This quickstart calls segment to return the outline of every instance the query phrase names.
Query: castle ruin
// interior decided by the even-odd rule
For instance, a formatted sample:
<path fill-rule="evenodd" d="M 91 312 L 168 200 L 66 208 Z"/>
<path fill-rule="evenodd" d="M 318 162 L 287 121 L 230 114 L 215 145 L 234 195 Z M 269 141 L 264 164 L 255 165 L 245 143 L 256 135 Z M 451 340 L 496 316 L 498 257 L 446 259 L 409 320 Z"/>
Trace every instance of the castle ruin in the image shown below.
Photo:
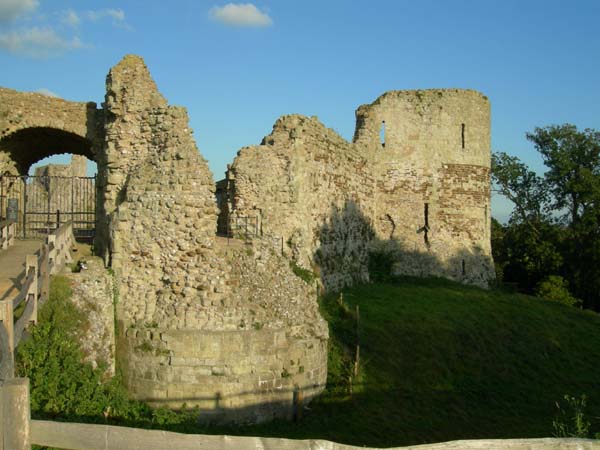
<path fill-rule="evenodd" d="M 171 106 L 158 90 L 142 59 L 130 54 L 109 71 L 105 101 L 100 109 L 93 103 L 78 103 L 0 88 L 0 174 L 23 174 L 42 157 L 67 151 L 94 160 L 98 165 L 95 250 L 114 271 L 116 288 L 117 358 L 132 397 L 167 406 L 196 405 L 207 420 L 258 421 L 290 416 L 292 399 L 300 392 L 307 402 L 324 388 L 327 371 L 327 325 L 318 311 L 316 287 L 295 276 L 288 261 L 317 271 L 326 290 L 335 290 L 357 281 L 368 281 L 368 253 L 374 244 L 393 247 L 396 273 L 443 276 L 483 286 L 493 275 L 489 237 L 489 102 L 475 91 L 447 90 L 389 92 L 357 111 L 357 125 L 353 142 L 349 143 L 315 119 L 296 115 L 281 117 L 260 146 L 241 149 L 219 188 L 221 210 L 216 205 L 214 180 L 194 141 L 185 108 Z M 229 233 L 239 219 L 252 220 L 255 238 L 247 242 L 216 237 L 218 222 Z"/>
<path fill-rule="evenodd" d="M 319 270 L 326 290 L 338 290 L 357 281 L 368 281 L 368 246 L 387 247 L 394 257 L 393 273 L 417 276 L 438 276 L 485 287 L 494 276 L 490 242 L 490 107 L 486 97 L 474 91 L 453 89 L 387 92 L 369 105 L 362 105 L 356 112 L 356 128 L 353 141 L 348 142 L 313 118 L 294 115 L 281 117 L 261 145 L 241 149 L 227 173 L 224 204 L 221 209 L 222 223 L 232 223 L 239 216 L 256 218 L 262 235 L 281 236 L 291 257 L 301 266 Z"/>

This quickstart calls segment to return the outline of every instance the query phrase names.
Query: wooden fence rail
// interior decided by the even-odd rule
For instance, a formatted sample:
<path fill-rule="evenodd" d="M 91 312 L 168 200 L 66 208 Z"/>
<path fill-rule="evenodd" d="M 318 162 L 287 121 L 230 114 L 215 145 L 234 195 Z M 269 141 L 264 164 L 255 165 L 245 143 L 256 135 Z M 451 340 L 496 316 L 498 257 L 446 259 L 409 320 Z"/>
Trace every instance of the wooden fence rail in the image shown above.
<path fill-rule="evenodd" d="M 367 450 L 369 448 L 346 445 L 324 440 L 297 440 L 278 438 L 250 437 L 219 435 L 194 435 L 155 430 L 138 429 L 105 425 L 66 423 L 32 420 L 30 426 L 30 438 L 31 444 L 60 448 L 82 450 L 235 450 Z M 480 450 L 484 449 L 491 450 L 600 450 L 600 441 L 581 439 L 561 439 L 547 438 L 543 439 L 477 440 L 466 440 L 407 447 L 395 447 L 404 450 Z"/>
<path fill-rule="evenodd" d="M 13 245 L 16 234 L 16 222 L 12 221 L 4 220 L 0 222 L 0 249 L 6 249 L 10 246 Z"/>

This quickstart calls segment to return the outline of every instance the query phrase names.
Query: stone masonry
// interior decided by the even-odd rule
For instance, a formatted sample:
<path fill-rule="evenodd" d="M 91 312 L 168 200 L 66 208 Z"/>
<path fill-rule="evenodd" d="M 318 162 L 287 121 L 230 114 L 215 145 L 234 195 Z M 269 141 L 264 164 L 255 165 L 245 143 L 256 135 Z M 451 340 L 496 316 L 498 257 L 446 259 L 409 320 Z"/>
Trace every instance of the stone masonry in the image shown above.
<path fill-rule="evenodd" d="M 214 195 L 215 185 L 207 164 L 198 151 L 189 128 L 187 114 L 183 108 L 170 106 L 158 92 L 142 60 L 130 55 L 112 69 L 107 79 L 106 122 L 104 153 L 108 166 L 104 201 L 109 233 L 111 262 L 119 289 L 117 320 L 121 338 L 117 350 L 129 389 L 134 397 L 177 408 L 183 403 L 200 406 L 202 415 L 206 420 L 261 421 L 292 414 L 293 391 L 301 390 L 307 400 L 322 390 L 326 379 L 327 326 L 319 314 L 314 290 L 293 274 L 287 261 L 269 245 L 231 246 L 216 241 L 217 210 Z"/>
<path fill-rule="evenodd" d="M 226 174 L 226 207 L 222 208 L 221 222 L 231 221 L 238 217 L 252 217 L 259 221 L 261 234 L 279 236 L 286 244 L 286 251 L 299 265 L 319 271 L 326 290 L 337 290 L 358 280 L 367 280 L 368 248 L 391 253 L 395 260 L 393 273 L 421 276 L 440 276 L 485 287 L 494 276 L 490 242 L 490 117 L 488 99 L 475 91 L 446 89 L 419 91 L 391 91 L 356 111 L 356 129 L 353 142 L 349 143 L 315 119 L 296 115 L 281 117 L 260 146 L 242 148 Z"/>

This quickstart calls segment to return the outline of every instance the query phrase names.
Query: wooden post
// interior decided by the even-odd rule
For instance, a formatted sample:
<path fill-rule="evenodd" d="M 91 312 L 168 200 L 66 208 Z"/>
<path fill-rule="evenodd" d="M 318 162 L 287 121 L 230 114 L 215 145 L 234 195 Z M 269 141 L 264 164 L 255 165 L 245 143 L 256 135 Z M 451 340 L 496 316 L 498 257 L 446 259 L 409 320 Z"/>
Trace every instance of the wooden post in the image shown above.
<path fill-rule="evenodd" d="M 1 226 L 0 229 L 0 235 L 2 242 L 2 249 L 6 249 L 8 246 L 8 239 L 9 225 L 5 225 L 7 226 Z"/>
<path fill-rule="evenodd" d="M 29 382 L 28 378 L 14 378 L 6 381 L 0 387 L 0 437 L 1 441 L 0 450 L 31 450 L 30 437 L 30 411 Z"/>
<path fill-rule="evenodd" d="M 48 269 L 50 274 L 54 274 L 56 272 L 55 268 L 57 264 L 56 257 L 57 253 L 56 242 L 56 237 L 54 234 L 50 234 L 47 236 L 48 254 L 48 262 L 49 260 Z"/>
<path fill-rule="evenodd" d="M 49 247 L 47 243 L 44 243 L 42 249 L 42 258 L 40 264 L 39 269 L 41 273 L 41 282 L 42 282 L 40 298 L 38 298 L 38 302 L 43 302 L 47 300 L 49 295 L 50 274 L 49 259 Z"/>
<path fill-rule="evenodd" d="M 14 316 L 12 299 L 0 301 L 0 327 L 2 327 L 2 341 L 7 341 L 2 344 L 4 348 L 2 350 L 3 357 L 1 362 L 5 369 L 2 375 L 8 378 L 14 377 Z"/>
<path fill-rule="evenodd" d="M 293 419 L 295 423 L 301 421 L 303 412 L 303 394 L 301 388 L 297 385 L 295 385 L 293 393 Z"/>
<path fill-rule="evenodd" d="M 37 314 L 38 292 L 38 277 L 39 273 L 38 262 L 38 257 L 35 255 L 26 255 L 26 278 L 33 267 L 34 275 L 31 285 L 28 290 L 27 295 L 27 302 L 33 302 L 32 314 L 30 322 L 37 325 Z"/>
<path fill-rule="evenodd" d="M 11 222 L 8 229 L 8 243 L 7 247 L 11 246 L 14 244 L 14 240 L 16 235 L 16 224 L 15 222 Z"/>
<path fill-rule="evenodd" d="M 360 337 L 359 326 L 360 318 L 359 305 L 356 305 L 355 316 L 356 314 L 356 348 L 355 352 L 354 373 L 354 377 L 358 376 L 360 357 Z"/>

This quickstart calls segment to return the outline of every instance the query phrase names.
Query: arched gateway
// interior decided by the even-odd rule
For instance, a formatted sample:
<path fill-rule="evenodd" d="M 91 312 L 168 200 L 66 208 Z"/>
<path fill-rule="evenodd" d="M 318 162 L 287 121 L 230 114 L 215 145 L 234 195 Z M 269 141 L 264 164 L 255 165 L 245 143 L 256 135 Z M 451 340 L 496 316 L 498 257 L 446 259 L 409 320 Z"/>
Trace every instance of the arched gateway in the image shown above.
<path fill-rule="evenodd" d="M 73 171 L 57 170 L 61 166 L 55 166 L 32 177 L 27 176 L 31 165 L 48 156 L 66 153 L 78 155 L 97 162 L 102 148 L 103 134 L 103 115 L 94 102 L 84 103 L 72 102 L 35 93 L 26 93 L 0 88 L 0 217 L 16 220 L 19 237 L 35 237 L 57 226 L 58 221 L 72 220 L 76 223 L 75 230 L 79 237 L 92 238 L 95 230 L 96 188 L 94 178 L 86 178 L 85 170 Z M 99 170 L 105 169 L 100 165 Z"/>

